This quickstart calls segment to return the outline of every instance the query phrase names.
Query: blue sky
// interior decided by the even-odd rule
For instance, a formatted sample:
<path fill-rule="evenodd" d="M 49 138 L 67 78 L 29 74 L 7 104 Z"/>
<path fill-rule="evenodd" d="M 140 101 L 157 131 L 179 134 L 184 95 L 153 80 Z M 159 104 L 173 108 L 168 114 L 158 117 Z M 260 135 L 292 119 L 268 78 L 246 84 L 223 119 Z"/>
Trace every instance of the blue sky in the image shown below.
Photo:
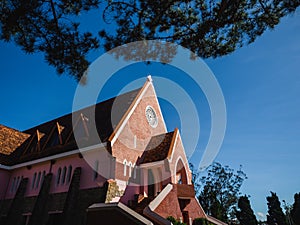
<path fill-rule="evenodd" d="M 235 169 L 241 164 L 248 177 L 242 188 L 242 192 L 249 195 L 255 213 L 261 212 L 266 214 L 267 210 L 266 197 L 271 191 L 275 191 L 282 200 L 292 203 L 294 193 L 300 192 L 300 180 L 298 174 L 300 170 L 300 46 L 300 10 L 295 15 L 283 19 L 279 26 L 272 31 L 268 31 L 254 43 L 239 50 L 230 55 L 221 58 L 205 60 L 217 79 L 222 89 L 226 103 L 227 115 L 227 128 L 224 141 L 216 160 Z M 0 92 L 1 96 L 0 123 L 19 130 L 24 130 L 57 117 L 71 112 L 74 94 L 77 84 L 73 79 L 67 76 L 57 76 L 53 68 L 45 63 L 41 54 L 27 55 L 14 45 L 0 42 L 0 65 L 1 73 Z M 119 92 L 126 83 L 149 74 L 156 76 L 162 76 L 173 80 L 186 89 L 191 85 L 187 79 L 179 76 L 180 72 L 173 68 L 154 64 L 150 66 L 139 64 L 126 68 L 119 72 L 104 90 L 99 99 L 105 99 L 113 96 Z M 188 91 L 193 100 L 199 102 L 201 129 L 200 142 L 191 160 L 196 163 L 200 160 L 203 149 L 207 140 L 210 127 L 210 119 L 208 106 L 204 94 L 192 87 Z M 171 104 L 161 101 L 168 127 L 171 130 L 178 125 L 179 116 L 174 112 L 174 108 Z M 100 56 L 101 51 L 92 53 L 89 59 L 93 60 Z"/>

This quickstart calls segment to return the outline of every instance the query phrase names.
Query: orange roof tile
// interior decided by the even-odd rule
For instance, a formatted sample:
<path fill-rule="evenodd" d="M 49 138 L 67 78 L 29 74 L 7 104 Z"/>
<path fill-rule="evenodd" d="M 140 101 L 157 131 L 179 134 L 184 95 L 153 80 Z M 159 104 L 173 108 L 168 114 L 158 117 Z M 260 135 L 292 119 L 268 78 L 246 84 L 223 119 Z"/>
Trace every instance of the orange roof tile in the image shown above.
<path fill-rule="evenodd" d="M 0 153 L 5 155 L 9 155 L 17 149 L 30 135 L 2 125 L 0 125 Z"/>

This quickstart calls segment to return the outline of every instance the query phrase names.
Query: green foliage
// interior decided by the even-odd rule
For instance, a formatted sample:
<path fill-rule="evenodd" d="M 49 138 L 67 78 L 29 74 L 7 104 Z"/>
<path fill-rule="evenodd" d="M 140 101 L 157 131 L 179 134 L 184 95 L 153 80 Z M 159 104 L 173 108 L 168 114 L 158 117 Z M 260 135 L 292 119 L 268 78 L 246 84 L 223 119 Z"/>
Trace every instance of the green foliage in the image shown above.
<path fill-rule="evenodd" d="M 290 213 L 291 213 L 291 218 L 293 222 L 295 225 L 299 225 L 300 223 L 300 192 L 294 195 L 294 203 L 292 207 L 292 209 Z"/>
<path fill-rule="evenodd" d="M 268 196 L 267 199 L 268 211 L 267 220 L 267 224 L 270 225 L 287 225 L 287 222 L 284 214 L 280 205 L 280 202 L 276 193 L 272 192 L 271 191 L 271 196 Z"/>
<path fill-rule="evenodd" d="M 195 220 L 194 218 L 193 225 L 213 225 L 213 224 L 209 222 L 206 218 L 196 218 Z"/>
<path fill-rule="evenodd" d="M 182 223 L 174 218 L 175 217 L 170 216 L 166 218 L 168 219 L 167 220 L 171 221 L 173 225 L 186 225 L 186 223 Z"/>
<path fill-rule="evenodd" d="M 235 212 L 234 210 L 237 204 L 240 193 L 240 189 L 243 182 L 247 177 L 245 173 L 240 169 L 235 172 L 235 171 L 227 166 L 223 166 L 219 163 L 215 163 L 208 168 L 207 175 L 200 179 L 202 185 L 201 191 L 199 197 L 199 201 L 203 208 L 206 213 L 222 221 L 226 222 L 230 219 L 235 218 Z"/>
<path fill-rule="evenodd" d="M 250 202 L 247 196 L 245 195 L 246 196 L 241 196 L 238 201 L 238 208 L 241 210 L 236 211 L 236 216 L 239 221 L 241 225 L 258 225 L 258 223 L 253 211 L 251 207 Z"/>
<path fill-rule="evenodd" d="M 95 0 L 78 0 L 74 1 L 66 0 L 57 1 L 51 0 L 47 1 L 35 0 L 1 0 L 0 5 L 0 40 L 8 42 L 13 41 L 23 49 L 26 53 L 43 52 L 45 58 L 49 65 L 54 66 L 59 74 L 66 73 L 79 79 L 87 68 L 90 63 L 85 59 L 88 52 L 99 47 L 99 43 L 98 38 L 92 36 L 91 32 L 80 32 L 79 27 L 79 23 L 72 19 L 77 17 L 83 11 L 88 11 L 98 6 L 99 1 Z"/>
<path fill-rule="evenodd" d="M 187 0 L 183 1 L 173 0 L 128 0 L 122 1 L 100 0 L 51 0 L 47 1 L 37 0 L 0 0 L 0 40 L 13 42 L 19 46 L 27 53 L 42 52 L 48 64 L 54 66 L 59 74 L 67 73 L 79 80 L 88 66 L 87 55 L 91 51 L 100 47 L 108 50 L 126 43 L 142 40 L 162 40 L 179 44 L 189 49 L 199 56 L 205 58 L 225 55 L 244 45 L 251 43 L 268 29 L 272 29 L 279 23 L 281 18 L 294 12 L 300 4 L 299 0 L 288 1 L 284 0 L 241 0 L 237 1 L 225 0 Z M 107 27 L 100 26 L 88 31 L 79 25 L 83 15 L 96 10 L 100 13 Z M 156 49 L 150 52 L 152 58 L 169 59 L 176 51 L 167 52 L 163 50 Z M 126 57 L 132 57 L 137 58 L 138 52 L 130 51 Z M 96 22 L 103 24 L 100 20 Z"/>
<path fill-rule="evenodd" d="M 197 170 L 196 169 L 192 163 L 189 163 L 189 167 L 191 171 L 192 177 L 192 183 L 194 186 L 196 196 L 199 196 L 201 189 L 201 187 L 200 172 Z"/>

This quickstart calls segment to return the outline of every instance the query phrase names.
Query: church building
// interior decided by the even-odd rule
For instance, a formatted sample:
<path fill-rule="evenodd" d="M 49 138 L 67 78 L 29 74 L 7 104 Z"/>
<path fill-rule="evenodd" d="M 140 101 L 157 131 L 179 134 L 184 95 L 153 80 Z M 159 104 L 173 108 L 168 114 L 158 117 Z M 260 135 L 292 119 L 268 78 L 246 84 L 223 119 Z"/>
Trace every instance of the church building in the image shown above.
<path fill-rule="evenodd" d="M 191 181 L 192 177 L 179 130 L 168 132 L 163 117 L 153 84 L 152 79 L 149 75 L 142 87 L 61 117 L 52 120 L 21 132 L 0 124 L 0 225 L 87 225 L 146 224 L 151 225 L 172 224 L 167 218 L 171 216 L 177 220 L 188 225 L 195 224 L 194 220 L 198 218 L 206 218 L 211 224 L 224 225 L 226 224 L 205 214 L 195 195 L 194 187 Z"/>

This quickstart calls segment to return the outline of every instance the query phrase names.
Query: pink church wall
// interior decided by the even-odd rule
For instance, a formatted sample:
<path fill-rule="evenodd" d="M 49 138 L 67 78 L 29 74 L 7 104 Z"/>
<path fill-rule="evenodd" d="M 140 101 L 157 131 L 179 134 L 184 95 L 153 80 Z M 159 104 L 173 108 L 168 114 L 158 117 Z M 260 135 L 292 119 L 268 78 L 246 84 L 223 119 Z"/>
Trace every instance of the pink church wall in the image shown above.
<path fill-rule="evenodd" d="M 125 181 L 129 181 L 130 175 L 132 178 L 134 171 L 134 166 L 139 157 L 142 155 L 151 137 L 166 132 L 166 128 L 163 117 L 161 113 L 160 107 L 158 103 L 154 89 L 152 84 L 150 84 L 145 91 L 145 92 L 134 110 L 134 111 L 126 123 L 117 139 L 113 144 L 112 149 L 112 153 L 115 158 L 116 156 L 116 163 L 115 178 L 119 180 Z M 133 200 L 135 194 L 139 194 L 141 190 L 145 191 L 148 187 L 139 187 L 135 186 L 133 187 L 127 187 L 121 201 L 126 204 L 128 203 L 128 200 Z M 151 127 L 148 122 L 145 113 L 146 107 L 150 105 L 155 111 L 158 119 L 158 123 L 155 128 Z M 124 160 L 126 160 L 127 165 L 126 170 L 126 175 L 124 175 Z M 130 168 L 129 164 L 133 166 Z M 132 173 L 130 174 L 129 169 Z"/>
<path fill-rule="evenodd" d="M 101 172 L 101 168 L 108 166 L 104 166 L 103 163 L 107 164 L 107 160 L 102 159 L 98 151 L 88 152 L 88 153 L 84 155 L 84 158 L 80 158 L 78 154 L 60 159 L 58 159 L 52 168 L 53 180 L 51 184 L 50 193 L 64 192 L 68 191 L 69 183 L 65 182 L 63 185 L 61 182 L 57 185 L 58 171 L 60 167 L 62 171 L 64 167 L 68 168 L 71 164 L 72 168 L 72 175 L 76 167 L 81 167 L 81 175 L 80 188 L 83 189 L 91 188 L 99 186 L 103 186 L 108 177 L 101 176 L 101 174 L 107 175 L 107 172 Z M 98 159 L 98 175 L 96 179 L 95 179 L 94 169 L 95 163 Z"/>
<path fill-rule="evenodd" d="M 138 157 L 141 156 L 151 137 L 166 132 L 165 124 L 162 116 L 160 110 L 153 86 L 151 84 L 146 91 L 132 114 L 123 128 L 122 131 L 115 142 L 112 147 L 112 153 L 114 157 L 116 157 L 117 164 L 116 169 L 116 178 L 123 180 L 128 180 L 130 174 L 124 175 L 124 168 L 123 164 L 124 160 L 133 164 L 137 161 Z M 157 115 L 158 119 L 158 125 L 154 128 L 149 125 L 145 115 L 145 110 L 148 105 L 151 105 L 154 109 Z M 136 145 L 134 142 L 135 135 L 136 137 Z"/>
<path fill-rule="evenodd" d="M 19 168 L 14 170 L 9 173 L 4 171 L 0 171 L 0 178 L 1 182 L 0 193 L 0 199 L 5 197 L 6 199 L 10 199 L 14 197 L 17 190 L 16 181 L 19 176 L 19 185 L 21 177 L 28 178 L 28 182 L 26 191 L 24 196 L 35 196 L 39 193 L 41 185 L 43 170 L 47 174 L 52 171 L 53 176 L 50 189 L 50 193 L 67 192 L 69 187 L 69 182 L 66 180 L 64 184 L 61 183 L 61 179 L 60 180 L 59 184 L 57 184 L 58 171 L 61 167 L 61 178 L 62 178 L 63 167 L 66 167 L 66 178 L 67 178 L 68 169 L 71 164 L 72 168 L 72 176 L 76 167 L 81 167 L 82 171 L 81 176 L 80 188 L 83 189 L 91 188 L 101 186 L 104 184 L 108 177 L 101 176 L 101 174 L 106 176 L 108 173 L 107 169 L 110 165 L 109 160 L 105 156 L 107 157 L 107 154 L 103 155 L 103 151 L 90 151 L 86 153 L 84 158 L 80 158 L 78 154 L 62 158 L 56 160 L 52 167 L 50 161 L 32 165 L 31 167 L 25 167 Z M 95 178 L 93 166 L 98 159 L 98 175 L 96 179 Z M 37 186 L 38 173 L 41 173 L 39 185 Z M 36 178 L 33 186 L 34 175 L 36 172 Z M 5 183 L 5 179 L 8 182 L 8 188 Z M 85 160 L 87 158 L 88 162 Z M 89 162 L 91 165 L 90 167 Z"/>
<path fill-rule="evenodd" d="M 177 196 L 177 193 L 175 189 L 172 189 L 159 205 L 154 211 L 158 214 L 164 218 L 167 218 L 168 216 L 172 216 L 177 219 L 179 219 L 182 217 L 182 213 L 180 209 L 180 207 Z M 173 207 L 170 207 L 171 206 Z"/>

